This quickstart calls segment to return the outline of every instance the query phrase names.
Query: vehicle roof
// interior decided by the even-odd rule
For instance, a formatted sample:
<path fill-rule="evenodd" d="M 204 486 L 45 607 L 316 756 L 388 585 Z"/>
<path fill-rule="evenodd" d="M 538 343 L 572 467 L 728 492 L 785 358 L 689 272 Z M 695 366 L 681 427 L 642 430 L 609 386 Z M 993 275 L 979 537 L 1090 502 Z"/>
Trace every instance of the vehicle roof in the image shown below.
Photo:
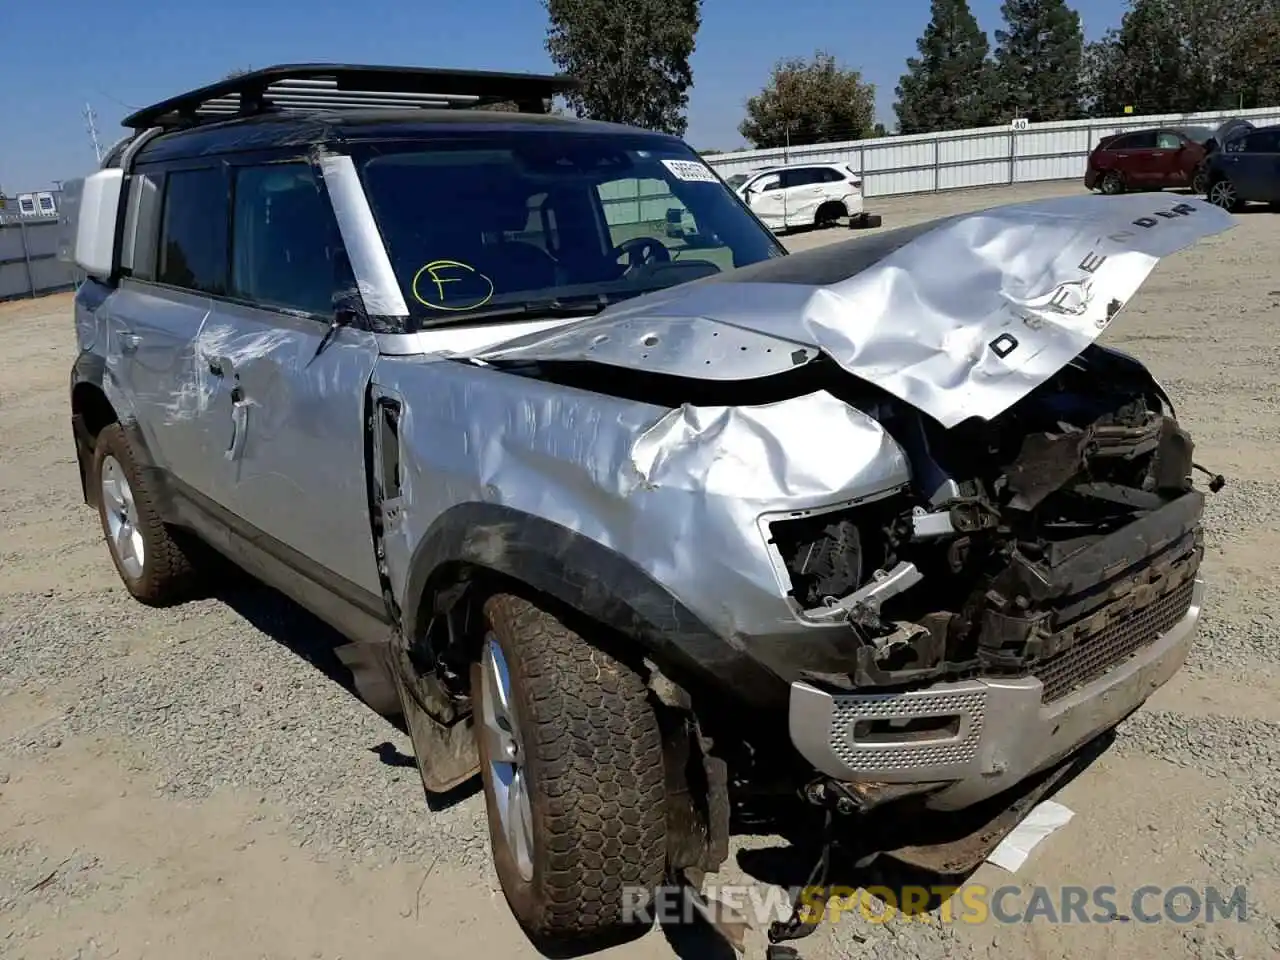
<path fill-rule="evenodd" d="M 385 140 L 408 140 L 453 134 L 514 132 L 534 130 L 604 136 L 640 136 L 682 143 L 678 137 L 624 125 L 549 114 L 532 114 L 480 109 L 412 109 L 322 110 L 268 113 L 211 122 L 165 132 L 145 144 L 136 157 L 137 164 L 214 154 L 267 150 L 283 147 L 305 147 L 315 144 L 335 144 Z"/>

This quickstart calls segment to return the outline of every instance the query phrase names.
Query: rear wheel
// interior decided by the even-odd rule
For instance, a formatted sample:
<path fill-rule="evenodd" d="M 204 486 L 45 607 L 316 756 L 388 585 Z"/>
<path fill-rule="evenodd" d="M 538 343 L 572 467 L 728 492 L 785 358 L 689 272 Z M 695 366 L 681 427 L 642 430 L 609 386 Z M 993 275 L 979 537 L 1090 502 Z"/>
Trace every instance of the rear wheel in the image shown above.
<path fill-rule="evenodd" d="M 612 936 L 634 924 L 628 912 L 648 906 L 650 893 L 663 881 L 666 854 L 663 752 L 657 720 L 643 679 L 623 663 L 591 644 L 546 610 L 514 595 L 496 595 L 483 606 L 488 630 L 471 678 L 477 737 L 495 867 L 512 912 L 534 941 L 564 942 Z"/>
<path fill-rule="evenodd" d="M 847 210 L 843 202 L 837 201 L 829 201 L 822 204 L 815 213 L 814 225 L 818 228 L 823 228 L 835 226 L 840 218 L 848 215 Z"/>
<path fill-rule="evenodd" d="M 126 588 L 135 599 L 153 606 L 166 605 L 186 598 L 193 591 L 195 575 L 188 553 L 160 518 L 146 477 L 139 467 L 128 437 L 117 422 L 102 428 L 95 442 L 93 478 L 98 485 L 98 508 L 102 527 L 111 557 Z"/>
<path fill-rule="evenodd" d="M 1126 185 L 1123 177 L 1118 171 L 1112 170 L 1105 174 L 1100 182 L 1099 187 L 1102 193 L 1108 195 L 1117 195 L 1122 193 L 1126 190 Z"/>
<path fill-rule="evenodd" d="M 1208 171 L 1202 166 L 1197 168 L 1192 178 L 1191 189 L 1192 193 L 1198 196 L 1206 196 L 1208 189 Z"/>
<path fill-rule="evenodd" d="M 1214 181 L 1209 187 L 1208 194 L 1208 201 L 1228 211 L 1235 211 L 1240 208 L 1241 202 L 1233 183 L 1228 178 L 1223 178 Z"/>

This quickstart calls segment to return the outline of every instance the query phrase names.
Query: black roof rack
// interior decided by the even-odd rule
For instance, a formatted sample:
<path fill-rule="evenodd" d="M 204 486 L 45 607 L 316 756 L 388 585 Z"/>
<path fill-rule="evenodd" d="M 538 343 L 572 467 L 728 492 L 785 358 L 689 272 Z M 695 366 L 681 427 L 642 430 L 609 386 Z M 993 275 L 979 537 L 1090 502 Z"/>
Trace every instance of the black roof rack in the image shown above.
<path fill-rule="evenodd" d="M 334 64 L 286 64 L 246 72 L 170 98 L 126 116 L 121 125 L 135 129 L 184 126 L 277 110 L 392 109 L 474 107 L 513 101 L 521 112 L 546 113 L 552 96 L 577 88 L 578 82 L 567 76 L 407 67 Z"/>

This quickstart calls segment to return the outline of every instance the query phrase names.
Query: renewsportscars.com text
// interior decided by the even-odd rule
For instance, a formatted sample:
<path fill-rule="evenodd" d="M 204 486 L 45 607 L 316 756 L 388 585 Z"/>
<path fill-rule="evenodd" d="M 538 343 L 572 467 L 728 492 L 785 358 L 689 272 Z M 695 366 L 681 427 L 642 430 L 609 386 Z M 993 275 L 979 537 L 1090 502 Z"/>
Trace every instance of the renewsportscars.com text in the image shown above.
<path fill-rule="evenodd" d="M 1242 886 L 1231 888 L 1145 885 L 1126 891 L 1107 885 L 1092 887 L 1068 885 L 1057 887 L 1007 885 L 994 887 L 974 883 L 961 886 L 854 887 L 811 887 L 787 889 L 749 885 L 707 885 L 703 895 L 762 926 L 788 915 L 793 901 L 799 903 L 804 921 L 838 922 L 842 917 L 858 917 L 870 922 L 887 922 L 893 919 L 934 923 L 1001 924 L 1036 923 L 1096 923 L 1123 922 L 1184 924 L 1229 921 L 1244 922 L 1247 918 L 1247 890 Z M 680 886 L 659 887 L 651 898 L 643 888 L 627 888 L 623 908 L 634 922 L 691 923 L 699 913 Z"/>

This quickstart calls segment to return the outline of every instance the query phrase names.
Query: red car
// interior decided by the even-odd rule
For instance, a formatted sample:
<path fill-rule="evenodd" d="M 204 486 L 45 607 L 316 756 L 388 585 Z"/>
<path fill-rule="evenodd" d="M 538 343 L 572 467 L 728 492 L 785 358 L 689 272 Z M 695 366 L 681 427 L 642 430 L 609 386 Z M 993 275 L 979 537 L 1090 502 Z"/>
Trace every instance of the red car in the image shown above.
<path fill-rule="evenodd" d="M 1155 190 L 1171 187 L 1191 188 L 1195 193 L 1203 193 L 1202 173 L 1206 152 L 1205 141 L 1198 137 L 1199 129 L 1160 128 L 1137 131 L 1110 136 L 1102 139 L 1089 156 L 1084 182 L 1087 189 L 1097 189 L 1106 194 L 1117 194 L 1130 190 Z"/>

